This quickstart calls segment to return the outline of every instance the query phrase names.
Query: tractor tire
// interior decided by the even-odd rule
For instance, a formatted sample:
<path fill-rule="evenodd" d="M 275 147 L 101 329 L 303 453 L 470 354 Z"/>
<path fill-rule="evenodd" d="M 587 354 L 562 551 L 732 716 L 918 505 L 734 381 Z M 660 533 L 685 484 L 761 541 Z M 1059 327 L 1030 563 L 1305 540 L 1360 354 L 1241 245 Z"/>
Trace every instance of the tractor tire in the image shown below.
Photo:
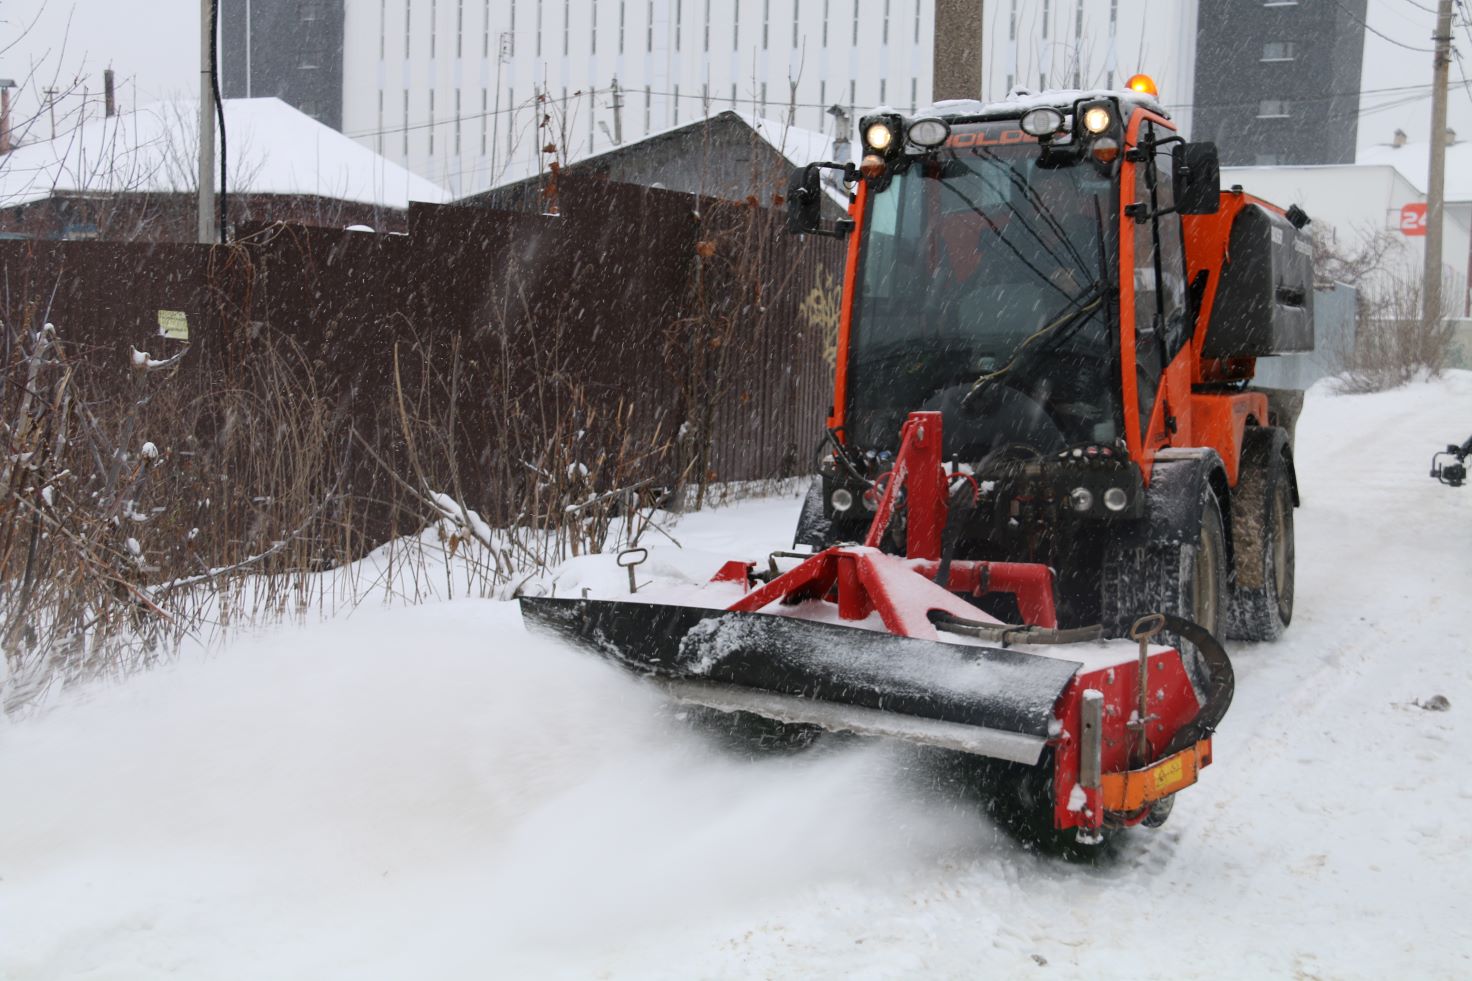
<path fill-rule="evenodd" d="M 1293 617 L 1295 562 L 1293 513 L 1294 501 L 1289 464 L 1281 449 L 1287 444 L 1273 428 L 1248 430 L 1242 456 L 1241 472 L 1232 507 L 1235 571 L 1230 592 L 1227 637 L 1249 641 L 1270 641 L 1279 638 Z"/>
<path fill-rule="evenodd" d="M 1203 487 L 1200 528 L 1195 540 L 1172 542 L 1152 542 L 1140 549 L 1109 549 L 1104 560 L 1102 592 L 1102 623 L 1113 636 L 1126 636 L 1135 619 L 1153 611 L 1173 614 L 1199 624 L 1216 637 L 1220 637 L 1226 622 L 1229 597 L 1226 539 L 1221 508 L 1213 491 Z M 1177 647 L 1197 688 L 1204 690 L 1209 679 L 1206 668 L 1193 643 L 1167 632 L 1156 641 Z"/>
<path fill-rule="evenodd" d="M 794 546 L 809 545 L 816 551 L 826 547 L 833 534 L 833 522 L 825 516 L 822 478 L 814 478 L 804 499 L 794 534 Z"/>

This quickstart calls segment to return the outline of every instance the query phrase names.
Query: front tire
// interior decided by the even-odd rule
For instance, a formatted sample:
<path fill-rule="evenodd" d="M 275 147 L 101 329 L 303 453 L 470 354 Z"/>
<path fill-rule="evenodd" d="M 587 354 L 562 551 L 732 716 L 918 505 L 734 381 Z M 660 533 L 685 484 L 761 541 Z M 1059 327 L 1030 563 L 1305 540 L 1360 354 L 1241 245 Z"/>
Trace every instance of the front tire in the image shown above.
<path fill-rule="evenodd" d="M 1153 612 L 1169 613 L 1197 623 L 1219 638 L 1226 623 L 1228 603 L 1228 569 L 1225 531 L 1221 508 L 1214 493 L 1206 486 L 1202 489 L 1200 524 L 1195 538 L 1174 542 L 1152 542 L 1139 549 L 1115 549 L 1106 556 L 1103 573 L 1102 620 L 1113 636 L 1125 636 L 1136 617 Z M 1206 687 L 1205 669 L 1193 644 L 1173 634 L 1163 634 L 1161 642 L 1176 646 L 1199 689 Z"/>
<path fill-rule="evenodd" d="M 812 481 L 803 502 L 794 534 L 794 546 L 811 546 L 815 552 L 825 547 L 834 533 L 831 519 L 826 516 L 823 492 L 823 481 L 821 477 L 815 477 Z"/>

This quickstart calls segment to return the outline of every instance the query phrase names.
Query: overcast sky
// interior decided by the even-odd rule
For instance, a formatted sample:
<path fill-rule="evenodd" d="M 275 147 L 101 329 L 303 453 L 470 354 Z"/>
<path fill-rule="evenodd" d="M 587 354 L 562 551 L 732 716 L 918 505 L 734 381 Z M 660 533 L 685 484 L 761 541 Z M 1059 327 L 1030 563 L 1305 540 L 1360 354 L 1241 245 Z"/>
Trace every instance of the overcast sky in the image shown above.
<path fill-rule="evenodd" d="M 173 96 L 193 97 L 198 90 L 199 0 L 0 0 L 0 75 L 25 84 L 18 106 L 18 118 L 35 112 L 41 101 L 40 90 L 49 85 L 78 93 L 72 104 L 79 104 L 82 87 L 97 97 L 102 88 L 101 72 L 111 65 L 118 73 L 121 101 L 126 108 Z M 1434 8 L 1436 0 L 1369 0 L 1362 100 L 1358 134 L 1360 147 L 1389 142 L 1395 127 L 1403 128 L 1413 140 L 1425 140 L 1429 131 L 1431 67 L 1430 38 L 1436 17 L 1422 7 Z M 1463 85 L 1458 62 L 1453 62 L 1449 123 L 1465 138 L 1472 135 L 1472 86 Z M 1472 76 L 1472 30 L 1459 26 L 1456 33 L 1467 72 Z M 41 120 L 33 136 L 45 136 L 50 120 Z M 1410 86 L 1420 86 L 1420 92 L 1383 92 Z"/>
<path fill-rule="evenodd" d="M 13 79 L 23 86 L 19 107 L 20 113 L 34 112 L 47 85 L 80 94 L 83 87 L 95 96 L 102 91 L 102 71 L 109 66 L 117 71 L 122 101 L 129 107 L 172 96 L 196 94 L 199 65 L 199 0 L 0 0 L 0 77 Z"/>

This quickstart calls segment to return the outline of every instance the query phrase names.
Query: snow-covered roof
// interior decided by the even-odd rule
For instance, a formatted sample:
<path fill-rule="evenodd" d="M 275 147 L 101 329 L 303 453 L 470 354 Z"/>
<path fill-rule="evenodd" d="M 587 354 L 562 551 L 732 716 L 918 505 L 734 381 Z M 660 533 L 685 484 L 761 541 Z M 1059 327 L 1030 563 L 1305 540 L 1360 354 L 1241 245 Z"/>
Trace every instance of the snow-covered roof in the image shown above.
<path fill-rule="evenodd" d="M 762 139 L 774 147 L 795 166 L 803 166 L 817 162 L 857 162 L 858 142 L 851 140 L 846 160 L 836 160 L 833 138 L 825 134 L 793 126 L 764 117 L 743 112 L 736 112 Z"/>
<path fill-rule="evenodd" d="M 1365 149 L 1356 156 L 1359 164 L 1386 164 L 1394 167 L 1419 191 L 1424 194 L 1428 185 L 1430 145 L 1424 142 L 1406 144 L 1399 147 L 1380 145 Z M 1446 147 L 1444 199 L 1449 202 L 1472 202 L 1472 142 L 1457 142 Z"/>
<path fill-rule="evenodd" d="M 739 119 L 795 166 L 805 166 L 810 163 L 835 160 L 833 139 L 822 133 L 788 125 L 782 122 L 750 113 L 733 110 L 725 110 L 712 116 L 665 128 L 616 146 L 610 146 L 594 154 L 578 157 L 564 164 L 568 167 L 585 167 L 607 157 L 628 153 L 631 149 L 680 133 L 697 129 L 722 118 Z M 508 168 L 492 189 L 518 183 L 538 175 L 537 162 L 533 159 L 522 161 Z M 851 145 L 847 160 L 857 161 L 857 146 Z"/>
<path fill-rule="evenodd" d="M 58 194 L 187 193 L 197 188 L 198 102 L 185 100 L 152 104 L 115 117 L 93 118 L 55 139 L 21 146 L 0 160 L 0 207 L 16 207 Z M 450 196 L 440 187 L 412 173 L 276 98 L 224 100 L 229 189 L 233 193 L 316 196 L 403 210 L 413 201 L 445 203 Z"/>

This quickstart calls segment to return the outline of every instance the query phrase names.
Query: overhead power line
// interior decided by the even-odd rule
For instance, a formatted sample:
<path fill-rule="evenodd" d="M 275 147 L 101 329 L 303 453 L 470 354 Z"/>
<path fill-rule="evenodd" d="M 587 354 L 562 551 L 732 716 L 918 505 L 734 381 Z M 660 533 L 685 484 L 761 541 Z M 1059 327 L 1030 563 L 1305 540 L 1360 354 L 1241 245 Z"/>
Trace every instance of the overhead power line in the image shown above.
<path fill-rule="evenodd" d="M 1370 114 L 1401 105 L 1413 103 L 1430 96 L 1432 88 L 1431 84 L 1422 84 L 1338 91 L 1292 100 L 1299 105 L 1319 104 L 1353 96 L 1398 95 L 1404 97 L 1393 102 L 1360 109 L 1336 118 Z M 516 105 L 478 112 L 449 116 L 431 121 L 409 123 L 381 128 L 348 132 L 343 134 L 355 139 L 395 135 L 523 112 L 539 105 L 539 97 L 534 96 Z M 1259 100 L 1234 100 L 1184 103 L 1163 103 L 1163 107 L 1173 112 L 1251 107 Z M 677 92 L 650 89 L 647 94 L 666 99 L 705 102 L 713 107 L 730 105 L 734 101 L 727 97 L 718 97 L 686 92 Z M 764 104 L 781 109 L 828 109 L 829 103 L 790 102 L 770 99 Z M 611 89 L 591 87 L 567 94 L 570 100 L 611 94 Z M 763 105 L 762 99 L 754 97 L 740 97 L 734 100 L 738 106 L 757 108 Z M 542 96 L 541 105 L 561 103 L 561 97 Z M 621 86 L 621 92 L 627 94 L 630 90 Z"/>
<path fill-rule="evenodd" d="M 1396 46 L 1408 50 L 1424 53 L 1434 53 L 1434 49 L 1413 46 L 1394 39 L 1367 24 L 1365 20 L 1359 17 L 1339 0 L 1332 0 L 1346 15 L 1371 33 Z"/>

